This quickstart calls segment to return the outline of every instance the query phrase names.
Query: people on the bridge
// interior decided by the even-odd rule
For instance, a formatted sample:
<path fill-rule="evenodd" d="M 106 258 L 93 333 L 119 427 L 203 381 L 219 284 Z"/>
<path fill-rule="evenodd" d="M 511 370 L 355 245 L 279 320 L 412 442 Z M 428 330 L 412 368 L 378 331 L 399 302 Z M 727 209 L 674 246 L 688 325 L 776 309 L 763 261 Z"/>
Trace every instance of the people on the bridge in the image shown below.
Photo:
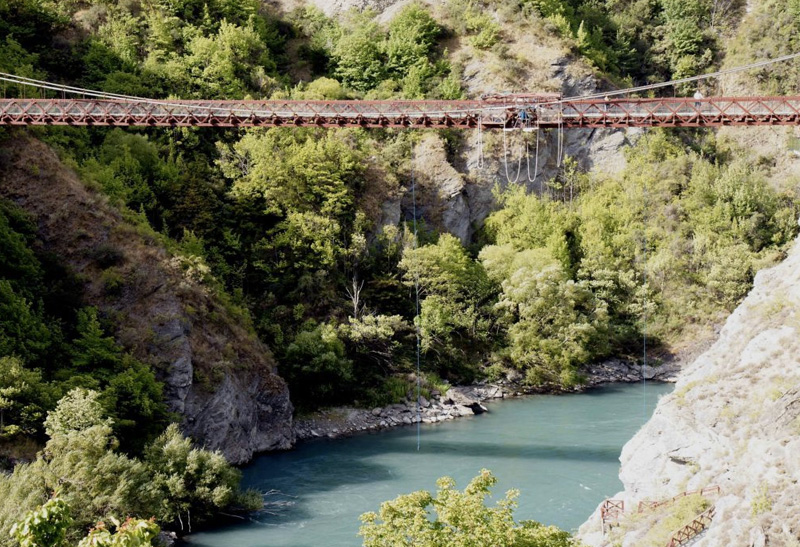
<path fill-rule="evenodd" d="M 701 104 L 699 101 L 700 100 L 704 98 L 703 94 L 701 93 L 699 89 L 697 89 L 694 94 L 693 97 L 696 101 L 694 104 L 696 109 L 699 109 Z"/>

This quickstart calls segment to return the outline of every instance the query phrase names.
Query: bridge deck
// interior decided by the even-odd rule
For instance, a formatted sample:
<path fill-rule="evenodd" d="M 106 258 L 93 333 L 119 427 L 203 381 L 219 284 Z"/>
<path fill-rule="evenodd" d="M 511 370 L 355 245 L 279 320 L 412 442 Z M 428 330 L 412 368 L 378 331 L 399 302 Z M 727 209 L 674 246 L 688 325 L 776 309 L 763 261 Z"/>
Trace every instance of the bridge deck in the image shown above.
<path fill-rule="evenodd" d="M 0 99 L 0 125 L 144 126 L 252 127 L 259 126 L 382 127 L 415 128 L 470 128 L 499 129 L 526 128 L 679 127 L 704 127 L 734 125 L 800 125 L 800 97 L 722 97 L 704 99 L 682 98 L 585 100 L 560 103 L 499 104 L 491 101 L 151 101 L 118 101 L 87 99 Z"/>

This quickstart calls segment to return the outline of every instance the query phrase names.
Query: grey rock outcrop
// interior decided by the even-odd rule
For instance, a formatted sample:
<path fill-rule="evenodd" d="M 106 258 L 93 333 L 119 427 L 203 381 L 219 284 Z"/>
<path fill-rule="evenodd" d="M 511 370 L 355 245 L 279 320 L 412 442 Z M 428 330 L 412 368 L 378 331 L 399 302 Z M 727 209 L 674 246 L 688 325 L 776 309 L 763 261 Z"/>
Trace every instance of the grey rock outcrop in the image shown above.
<path fill-rule="evenodd" d="M 471 235 L 471 217 L 466 192 L 466 179 L 448 162 L 444 141 L 437 134 L 427 134 L 415 148 L 414 167 L 420 201 L 423 204 L 419 212 L 429 221 L 457 237 L 466 243 Z"/>
<path fill-rule="evenodd" d="M 673 393 L 660 401 L 653 417 L 622 450 L 620 475 L 626 490 L 616 497 L 631 501 L 666 498 L 686 490 L 693 490 L 713 484 L 721 487 L 721 497 L 716 503 L 716 515 L 707 531 L 692 544 L 701 547 L 728 545 L 797 545 L 800 540 L 798 505 L 800 498 L 800 331 L 800 243 L 796 243 L 783 263 L 757 274 L 752 291 L 728 319 L 715 344 L 683 371 Z M 608 545 L 608 540 L 600 533 L 596 515 L 581 528 L 582 539 L 591 545 Z M 633 525 L 623 543 L 624 547 L 636 545 L 641 533 Z"/>
<path fill-rule="evenodd" d="M 487 384 L 479 386 L 458 386 L 450 388 L 444 396 L 433 390 L 430 401 L 424 397 L 420 397 L 420 409 L 414 400 L 407 401 L 403 404 L 394 404 L 369 410 L 343 407 L 319 411 L 315 415 L 298 419 L 294 425 L 298 440 L 322 437 L 337 437 L 398 426 L 415 424 L 420 422 L 430 424 L 468 417 L 488 411 L 483 403 L 490 400 L 503 398 L 510 395 L 501 385 Z"/>
<path fill-rule="evenodd" d="M 233 463 L 244 463 L 259 451 L 290 448 L 293 443 L 292 409 L 286 384 L 277 374 L 271 354 L 230 306 L 225 306 L 202 281 L 205 266 L 195 258 L 170 255 L 151 235 L 131 225 L 101 196 L 88 190 L 48 147 L 32 139 L 11 140 L 2 150 L 0 195 L 18 204 L 36 220 L 45 249 L 56 253 L 84 282 L 84 301 L 118 324 L 117 341 L 141 360 L 151 365 L 164 384 L 165 399 L 170 410 L 183 416 L 182 429 L 200 445 L 221 451 Z M 109 294 L 102 280 L 105 270 L 124 280 L 120 291 Z M 107 249 L 114 258 L 111 266 L 98 258 L 98 250 Z"/>

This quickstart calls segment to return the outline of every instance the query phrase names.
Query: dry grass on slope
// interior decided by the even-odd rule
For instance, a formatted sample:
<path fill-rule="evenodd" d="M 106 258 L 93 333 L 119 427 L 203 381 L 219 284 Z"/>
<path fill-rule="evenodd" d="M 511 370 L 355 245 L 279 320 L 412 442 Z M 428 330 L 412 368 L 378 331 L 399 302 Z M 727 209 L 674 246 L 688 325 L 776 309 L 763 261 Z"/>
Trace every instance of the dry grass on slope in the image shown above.
<path fill-rule="evenodd" d="M 173 256 L 161 245 L 158 235 L 140 223 L 130 222 L 101 195 L 87 188 L 50 148 L 19 131 L 0 148 L 0 196 L 15 202 L 35 219 L 46 251 L 56 254 L 83 282 L 85 304 L 94 306 L 118 328 L 115 338 L 138 358 L 152 365 L 165 384 L 165 399 L 172 410 L 184 414 L 184 429 L 211 448 L 222 448 L 233 461 L 244 461 L 254 449 L 287 448 L 291 443 L 291 407 L 285 382 L 275 373 L 275 363 L 269 351 L 253 334 L 247 317 L 202 280 L 207 278 L 204 264 L 197 257 Z M 246 439 L 252 433 L 255 440 Z"/>

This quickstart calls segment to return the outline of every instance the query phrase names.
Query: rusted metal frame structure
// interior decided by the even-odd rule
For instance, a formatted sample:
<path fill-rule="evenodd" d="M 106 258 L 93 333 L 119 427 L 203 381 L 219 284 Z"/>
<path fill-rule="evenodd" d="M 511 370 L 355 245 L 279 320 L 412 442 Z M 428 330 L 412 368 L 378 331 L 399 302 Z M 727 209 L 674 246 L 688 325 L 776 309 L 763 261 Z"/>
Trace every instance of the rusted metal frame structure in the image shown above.
<path fill-rule="evenodd" d="M 117 100 L 81 99 L 2 99 L 0 103 L 0 125 L 138 126 L 209 127 L 287 127 L 306 126 L 313 127 L 428 128 L 470 128 L 478 126 L 479 116 L 485 129 L 506 125 L 506 110 L 495 109 L 488 115 L 481 115 L 483 103 L 479 101 L 188 101 L 172 102 L 164 101 L 140 102 Z"/>
<path fill-rule="evenodd" d="M 711 494 L 720 494 L 722 489 L 717 485 L 712 485 L 701 489 L 682 492 L 670 498 L 659 501 L 639 501 L 637 508 L 637 513 L 641 513 L 647 510 L 653 510 L 663 506 L 671 504 L 685 497 L 697 494 L 703 496 Z M 625 504 L 624 500 L 612 499 L 607 499 L 600 505 L 600 515 L 603 532 L 605 534 L 606 528 L 618 523 L 625 514 Z"/>
<path fill-rule="evenodd" d="M 669 541 L 667 542 L 666 547 L 681 547 L 689 542 L 702 532 L 709 526 L 715 515 L 715 506 L 711 507 L 699 515 L 689 523 L 673 533 Z"/>
<path fill-rule="evenodd" d="M 282 127 L 449 128 L 515 129 L 528 127 L 551 128 L 702 127 L 734 125 L 800 125 L 800 97 L 722 97 L 702 99 L 684 98 L 581 100 L 558 102 L 516 101 L 503 104 L 496 100 L 454 101 L 140 101 L 93 99 L 0 99 L 0 125 L 142 126 L 201 127 Z"/>
<path fill-rule="evenodd" d="M 800 125 L 800 96 L 788 97 L 725 97 L 700 99 L 688 98 L 627 99 L 576 101 L 564 102 L 560 107 L 543 105 L 538 110 L 538 123 L 545 127 L 556 127 L 559 113 L 565 127 L 608 128 L 643 127 L 707 127 L 733 125 Z"/>
<path fill-rule="evenodd" d="M 602 531 L 604 535 L 606 531 L 606 528 L 619 523 L 619 521 L 624 514 L 625 508 L 624 500 L 607 499 L 601 504 L 600 511 L 600 516 Z"/>

